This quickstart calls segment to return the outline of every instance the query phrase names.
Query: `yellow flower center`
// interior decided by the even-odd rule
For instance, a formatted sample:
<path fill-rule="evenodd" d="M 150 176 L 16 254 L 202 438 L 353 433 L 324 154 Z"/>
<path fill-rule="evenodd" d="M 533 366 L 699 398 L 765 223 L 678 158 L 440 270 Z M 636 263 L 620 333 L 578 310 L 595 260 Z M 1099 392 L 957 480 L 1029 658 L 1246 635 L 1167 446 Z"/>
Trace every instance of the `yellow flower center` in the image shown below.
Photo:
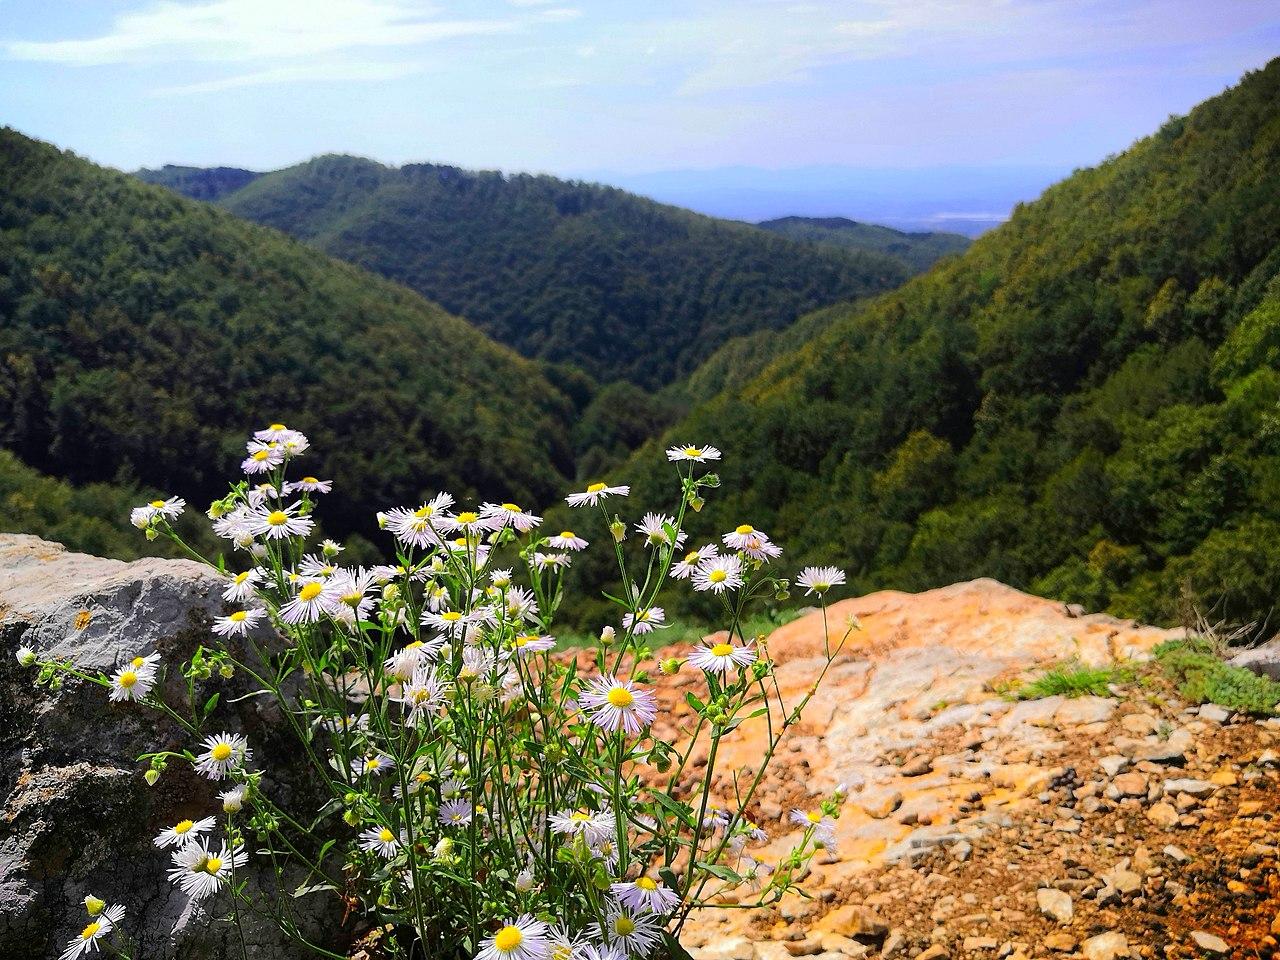
<path fill-rule="evenodd" d="M 451 622 L 455 622 L 461 619 L 462 615 L 459 611 L 448 611 L 442 614 L 442 619 Z"/>
<path fill-rule="evenodd" d="M 317 478 L 313 476 L 306 476 L 302 478 L 302 482 L 313 485 L 319 482 Z"/>
<path fill-rule="evenodd" d="M 368 760 L 365 767 L 370 770 L 374 770 L 380 768 L 381 764 L 381 759 L 375 757 Z"/>
<path fill-rule="evenodd" d="M 635 886 L 639 889 L 647 891 L 653 891 L 657 889 L 657 885 L 655 881 L 648 877 L 644 877 L 642 876 L 635 881 Z"/>
<path fill-rule="evenodd" d="M 430 781 L 432 775 L 428 772 L 422 772 L 416 775 L 415 780 L 419 783 L 425 784 Z"/>
<path fill-rule="evenodd" d="M 708 580 L 713 583 L 722 583 L 727 579 L 728 575 L 726 571 L 722 569 L 714 569 L 708 575 Z"/>
<path fill-rule="evenodd" d="M 576 535 L 573 531 L 565 530 L 560 533 L 560 537 L 564 539 L 576 539 Z"/>
<path fill-rule="evenodd" d="M 465 511 L 457 514 L 457 522 L 464 524 L 468 524 L 475 523 L 478 519 L 478 514 L 472 511 Z"/>
<path fill-rule="evenodd" d="M 623 709 L 631 707 L 634 702 L 634 697 L 631 692 L 622 687 L 614 687 L 608 692 L 607 697 L 608 703 L 616 708 Z"/>
<path fill-rule="evenodd" d="M 269 456 L 270 454 L 268 450 L 259 450 L 252 455 L 252 459 L 259 462 L 265 461 Z"/>
<path fill-rule="evenodd" d="M 685 555 L 684 562 L 687 563 L 691 563 L 695 561 L 699 558 L 700 550 L 694 550 Z"/>
<path fill-rule="evenodd" d="M 703 452 L 703 448 L 691 446 L 684 448 L 685 455 L 694 457 L 701 456 Z"/>
<path fill-rule="evenodd" d="M 584 811 L 576 811 L 569 816 L 571 820 L 579 822 L 585 822 L 591 820 L 591 815 Z"/>
<path fill-rule="evenodd" d="M 517 648 L 521 648 L 527 645 L 531 640 L 536 639 L 530 635 L 522 635 L 517 637 L 516 636 L 514 643 Z"/>
<path fill-rule="evenodd" d="M 381 842 L 385 843 L 393 841 L 394 837 L 393 833 L 388 828 L 383 828 L 379 833 L 378 837 Z"/>
<path fill-rule="evenodd" d="M 425 505 L 414 511 L 414 516 L 419 519 L 424 519 L 431 516 L 434 511 L 432 507 L 428 505 Z"/>
<path fill-rule="evenodd" d="M 289 518 L 285 512 L 277 510 L 270 513 L 267 518 L 267 523 L 272 526 L 281 526 L 287 523 Z"/>
<path fill-rule="evenodd" d="M 234 583 L 237 585 L 243 584 L 249 577 L 252 571 L 245 571 L 235 576 Z"/>
<path fill-rule="evenodd" d="M 312 582 L 303 586 L 299 593 L 299 599 L 305 602 L 309 602 L 313 600 L 322 592 L 323 588 L 321 584 Z"/>
<path fill-rule="evenodd" d="M 735 529 L 735 533 L 742 535 L 748 535 L 754 532 L 754 527 L 748 524 L 744 524 L 739 526 Z"/>
<path fill-rule="evenodd" d="M 173 829 L 174 833 L 180 836 L 186 834 L 194 825 L 193 820 L 187 819 L 179 822 Z"/>
<path fill-rule="evenodd" d="M 137 683 L 137 675 L 132 671 L 124 671 L 119 678 L 119 686 L 126 688 L 130 688 Z"/>
<path fill-rule="evenodd" d="M 231 745 L 227 743 L 218 743 L 211 749 L 211 756 L 214 761 L 221 762 L 227 761 L 231 756 L 233 751 Z"/>
<path fill-rule="evenodd" d="M 589 485 L 586 492 L 591 493 L 597 493 L 607 488 L 607 484 L 603 482 L 597 482 Z"/>
<path fill-rule="evenodd" d="M 807 819 L 813 824 L 817 824 L 821 822 L 823 818 L 822 812 L 812 811 L 806 814 Z"/>
<path fill-rule="evenodd" d="M 131 665 L 136 669 L 142 667 L 146 660 L 142 657 L 136 657 L 131 661 Z"/>
<path fill-rule="evenodd" d="M 269 430 L 273 432 L 283 431 L 283 430 L 287 429 L 285 425 L 281 423 L 274 423 L 269 426 Z"/>
<path fill-rule="evenodd" d="M 221 867 L 223 862 L 220 858 L 211 856 L 207 860 L 204 866 L 205 872 L 212 876 L 217 874 Z"/>
<path fill-rule="evenodd" d="M 519 506 L 513 503 L 503 503 L 501 506 L 504 511 L 515 513 L 521 513 L 522 511 Z"/>
<path fill-rule="evenodd" d="M 710 651 L 713 656 L 720 657 L 725 657 L 731 655 L 734 649 L 729 643 L 720 643 L 713 646 Z"/>
<path fill-rule="evenodd" d="M 82 932 L 81 937 L 82 940 L 89 940 L 95 936 L 101 928 L 101 922 L 95 921 L 87 925 Z"/>
<path fill-rule="evenodd" d="M 495 936 L 494 945 L 497 950 L 504 953 L 514 951 L 522 944 L 524 937 L 520 930 L 514 925 L 509 925 L 502 928 Z"/>
<path fill-rule="evenodd" d="M 150 502 L 150 507 L 157 509 L 163 508 L 165 505 L 165 501 L 161 500 L 154 500 Z"/>
<path fill-rule="evenodd" d="M 635 931 L 635 922 L 628 917 L 624 916 L 618 916 L 615 920 L 613 925 L 614 933 L 619 936 L 628 936 Z"/>
<path fill-rule="evenodd" d="M 234 622 L 243 622 L 247 617 L 247 611 L 236 611 L 230 615 L 229 619 Z"/>

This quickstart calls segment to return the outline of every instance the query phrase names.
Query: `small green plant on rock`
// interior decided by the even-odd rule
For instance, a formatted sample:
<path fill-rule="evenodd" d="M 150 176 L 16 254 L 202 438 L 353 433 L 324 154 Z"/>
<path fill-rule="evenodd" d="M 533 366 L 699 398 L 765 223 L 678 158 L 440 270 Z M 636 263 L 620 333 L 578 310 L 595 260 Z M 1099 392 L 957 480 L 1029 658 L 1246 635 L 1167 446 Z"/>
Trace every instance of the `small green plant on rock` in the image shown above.
<path fill-rule="evenodd" d="M 1181 695 L 1193 703 L 1213 703 L 1236 712 L 1262 716 L 1273 716 L 1280 712 L 1280 683 L 1226 663 L 1217 655 L 1213 641 L 1200 635 L 1183 640 L 1171 640 L 1157 646 L 1152 653 L 1164 674 L 1176 684 Z"/>
<path fill-rule="evenodd" d="M 1110 685 L 1131 682 L 1136 674 L 1131 665 L 1119 664 L 1093 667 L 1082 664 L 1075 659 L 1048 669 L 1040 676 L 1018 689 L 1016 697 L 1023 700 L 1062 696 L 1069 698 L 1076 698 L 1084 696 L 1111 696 Z"/>

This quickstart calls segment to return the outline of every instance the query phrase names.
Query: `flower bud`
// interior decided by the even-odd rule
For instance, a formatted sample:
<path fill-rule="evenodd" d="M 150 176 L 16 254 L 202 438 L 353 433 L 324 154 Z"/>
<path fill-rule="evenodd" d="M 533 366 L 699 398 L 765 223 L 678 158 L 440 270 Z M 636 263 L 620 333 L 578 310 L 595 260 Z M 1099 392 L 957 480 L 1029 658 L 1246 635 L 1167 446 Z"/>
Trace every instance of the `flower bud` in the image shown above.
<path fill-rule="evenodd" d="M 600 632 L 600 643 L 605 647 L 612 645 L 616 637 L 616 632 L 614 627 L 610 625 L 606 625 Z"/>
<path fill-rule="evenodd" d="M 105 901 L 92 895 L 87 895 L 84 899 L 84 904 L 87 912 L 90 917 L 96 917 L 102 912 L 106 905 Z"/>
<path fill-rule="evenodd" d="M 359 795 L 354 792 L 347 792 L 344 797 L 344 804 L 349 807 L 357 804 L 359 800 Z"/>
<path fill-rule="evenodd" d="M 149 787 L 154 787 L 158 781 L 160 776 L 160 770 L 153 768 L 147 770 L 144 775 L 144 779 Z"/>
<path fill-rule="evenodd" d="M 379 530 L 385 530 L 387 525 L 387 516 L 385 512 L 380 511 L 376 513 L 376 519 Z"/>
<path fill-rule="evenodd" d="M 357 810 L 349 809 L 344 811 L 343 818 L 348 825 L 354 827 L 358 826 L 361 822 L 361 815 Z"/>
<path fill-rule="evenodd" d="M 223 663 L 219 668 L 219 674 L 222 679 L 230 679 L 234 676 L 235 670 L 233 665 L 229 663 Z"/>
<path fill-rule="evenodd" d="M 515 888 L 518 892 L 525 893 L 533 889 L 534 885 L 534 878 L 532 870 L 526 868 L 517 875 L 515 882 Z"/>
<path fill-rule="evenodd" d="M 610 525 L 610 532 L 614 540 L 619 543 L 624 541 L 626 533 L 626 525 L 620 521 L 615 519 Z"/>
<path fill-rule="evenodd" d="M 689 505 L 694 512 L 701 512 L 706 502 L 700 497 L 695 496 L 690 498 Z"/>
<path fill-rule="evenodd" d="M 158 532 L 154 527 L 148 526 L 145 531 L 145 539 L 152 542 L 158 538 Z"/>
<path fill-rule="evenodd" d="M 37 656 L 34 650 L 29 647 L 23 646 L 18 648 L 16 654 L 16 658 L 19 665 L 24 668 L 28 668 L 34 665 L 37 660 Z"/>
<path fill-rule="evenodd" d="M 679 658 L 673 657 L 662 660 L 661 667 L 662 673 L 669 676 L 677 674 L 681 668 L 684 661 Z"/>
<path fill-rule="evenodd" d="M 321 547 L 323 555 L 327 558 L 331 559 L 338 556 L 342 551 L 342 546 L 331 539 L 327 539 L 322 542 Z"/>
<path fill-rule="evenodd" d="M 205 514 L 211 519 L 216 520 L 223 516 L 226 512 L 226 508 L 222 500 L 214 500 Z"/>

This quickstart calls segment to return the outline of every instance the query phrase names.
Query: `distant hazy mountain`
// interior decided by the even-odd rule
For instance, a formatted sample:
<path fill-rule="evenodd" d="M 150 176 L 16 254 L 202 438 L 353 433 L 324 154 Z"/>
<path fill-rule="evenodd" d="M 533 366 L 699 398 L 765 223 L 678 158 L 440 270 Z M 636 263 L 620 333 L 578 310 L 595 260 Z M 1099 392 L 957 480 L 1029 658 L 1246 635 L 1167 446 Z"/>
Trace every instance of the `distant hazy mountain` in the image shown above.
<path fill-rule="evenodd" d="M 208 201 L 213 201 L 246 185 L 258 177 L 259 173 L 239 168 L 227 167 L 206 168 L 170 165 L 157 169 L 140 169 L 133 174 L 145 182 L 165 186 L 193 199 Z"/>
<path fill-rule="evenodd" d="M 1004 221 L 1019 202 L 1029 201 L 1071 171 L 1068 167 L 1013 166 L 892 169 L 839 166 L 815 166 L 789 169 L 742 167 L 633 173 L 594 170 L 585 175 L 657 200 L 715 216 L 754 222 L 789 216 L 824 217 L 839 215 L 863 222 L 884 224 L 904 230 L 945 230 L 976 236 Z"/>
<path fill-rule="evenodd" d="M 574 364 L 601 381 L 626 379 L 647 388 L 662 386 L 690 372 L 726 339 L 760 330 L 779 330 L 814 308 L 892 289 L 912 272 L 901 259 L 878 252 L 805 243 L 656 203 L 614 188 L 541 176 L 470 171 L 430 163 L 395 168 L 348 156 L 327 156 L 257 177 L 238 189 L 224 191 L 225 175 L 206 180 L 181 167 L 148 172 L 147 178 L 193 196 L 213 192 L 219 205 L 246 219 L 278 228 L 322 250 L 400 282 L 461 315 L 528 356 Z"/>
<path fill-rule="evenodd" d="M 791 216 L 758 223 L 759 227 L 795 239 L 826 244 L 848 249 L 875 250 L 901 259 L 915 272 L 923 272 L 943 256 L 962 251 L 970 244 L 970 239 L 957 233 L 935 232 L 906 232 L 879 225 L 862 223 L 841 217 L 814 218 Z"/>

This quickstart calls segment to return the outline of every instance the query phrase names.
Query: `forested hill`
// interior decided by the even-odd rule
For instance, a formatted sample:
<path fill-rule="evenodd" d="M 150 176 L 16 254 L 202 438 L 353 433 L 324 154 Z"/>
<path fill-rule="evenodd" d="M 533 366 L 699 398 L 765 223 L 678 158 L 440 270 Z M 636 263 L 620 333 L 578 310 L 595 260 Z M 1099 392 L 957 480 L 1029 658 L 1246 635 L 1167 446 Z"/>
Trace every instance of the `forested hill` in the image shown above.
<path fill-rule="evenodd" d="M 762 229 L 793 238 L 846 249 L 873 250 L 901 259 L 915 273 L 925 271 L 942 257 L 964 251 L 972 241 L 961 234 L 942 232 L 905 232 L 881 225 L 864 223 L 841 217 L 820 218 L 791 216 L 761 222 L 757 225 Z"/>
<path fill-rule="evenodd" d="M 528 356 L 575 364 L 600 381 L 626 379 L 650 389 L 689 373 L 725 339 L 763 329 L 780 329 L 815 307 L 894 288 L 911 272 L 899 258 L 879 253 L 824 247 L 776 236 L 747 225 L 698 215 L 607 187 L 540 176 L 477 172 L 426 163 L 394 168 L 348 156 L 328 156 L 259 176 L 242 188 L 221 195 L 218 202 L 232 213 L 282 230 L 326 252 L 399 281 L 458 314 Z M 183 191 L 201 185 L 179 169 L 168 181 L 152 172 L 148 177 Z"/>
<path fill-rule="evenodd" d="M 414 293 L 268 230 L 5 129 L 0 131 L 0 444 L 37 471 L 76 482 L 109 481 L 206 500 L 237 473 L 247 430 L 281 420 L 310 434 L 316 449 L 312 470 L 342 490 L 323 515 L 334 533 L 369 527 L 373 510 L 407 502 L 441 487 L 461 496 L 507 497 L 542 504 L 560 496 L 572 472 L 566 425 L 574 413 L 565 397 L 545 379 L 539 367 Z"/>
<path fill-rule="evenodd" d="M 133 174 L 145 182 L 167 187 L 192 199 L 208 201 L 214 201 L 226 194 L 242 188 L 258 177 L 259 173 L 239 168 L 225 167 L 206 168 L 170 165 L 155 169 L 140 169 Z"/>
<path fill-rule="evenodd" d="M 984 575 L 1053 596 L 1149 618 L 1174 619 L 1183 590 L 1212 617 L 1275 619 L 1280 575 L 1280 63 L 1276 61 L 1095 169 L 1082 170 L 1015 211 L 1009 222 L 976 241 L 968 251 L 873 302 L 833 309 L 811 339 L 695 410 L 663 439 L 672 443 L 711 442 L 725 449 L 723 491 L 696 521 L 708 534 L 747 521 L 778 537 L 801 559 L 833 561 L 851 569 L 856 590 L 884 587 L 921 588 Z M 638 497 L 652 488 L 653 444 L 631 464 Z"/>

